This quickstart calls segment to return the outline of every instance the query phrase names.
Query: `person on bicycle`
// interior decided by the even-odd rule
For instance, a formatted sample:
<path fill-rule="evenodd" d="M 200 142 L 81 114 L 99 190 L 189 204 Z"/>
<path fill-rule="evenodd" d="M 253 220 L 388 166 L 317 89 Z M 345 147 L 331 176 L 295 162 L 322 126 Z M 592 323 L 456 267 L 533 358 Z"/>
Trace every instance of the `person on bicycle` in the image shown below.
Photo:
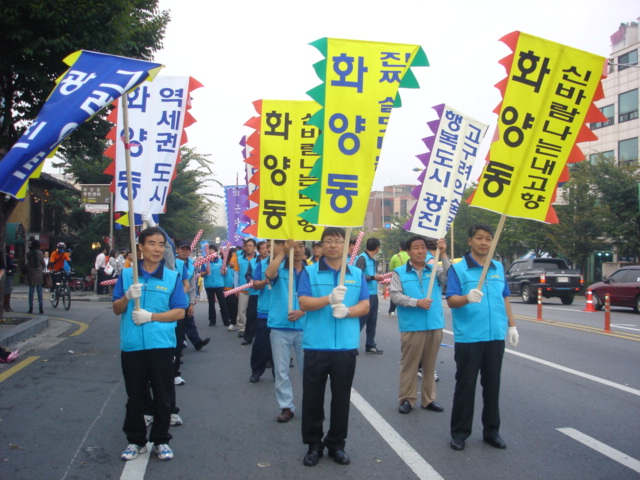
<path fill-rule="evenodd" d="M 54 278 L 58 278 L 65 272 L 64 268 L 65 262 L 71 263 L 71 259 L 69 254 L 66 250 L 66 244 L 62 242 L 58 242 L 56 246 L 56 250 L 51 253 L 49 260 L 49 268 Z"/>

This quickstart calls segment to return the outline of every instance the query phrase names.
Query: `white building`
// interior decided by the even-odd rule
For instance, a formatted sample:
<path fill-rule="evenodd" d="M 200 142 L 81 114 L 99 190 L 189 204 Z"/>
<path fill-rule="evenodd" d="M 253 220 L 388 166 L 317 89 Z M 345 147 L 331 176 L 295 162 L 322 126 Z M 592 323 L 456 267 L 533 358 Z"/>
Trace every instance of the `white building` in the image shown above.
<path fill-rule="evenodd" d="M 638 160 L 640 155 L 638 138 L 640 134 L 639 104 L 640 70 L 638 63 L 638 52 L 640 48 L 640 32 L 637 21 L 619 25 L 621 26 L 611 37 L 612 46 L 608 71 L 608 77 L 603 80 L 604 98 L 595 103 L 607 118 L 606 122 L 591 123 L 591 128 L 598 137 L 597 141 L 581 143 L 580 147 L 588 161 L 594 162 L 601 158 L 614 158 L 619 165 L 639 165 Z"/>

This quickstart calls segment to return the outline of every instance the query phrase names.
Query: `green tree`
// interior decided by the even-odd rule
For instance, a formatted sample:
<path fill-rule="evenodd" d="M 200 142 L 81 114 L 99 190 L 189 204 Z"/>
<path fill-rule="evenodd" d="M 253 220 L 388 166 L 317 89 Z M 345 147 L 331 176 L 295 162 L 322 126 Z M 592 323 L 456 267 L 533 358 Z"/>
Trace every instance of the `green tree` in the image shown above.
<path fill-rule="evenodd" d="M 54 81 L 66 68 L 62 61 L 69 54 L 82 49 L 142 59 L 151 60 L 154 53 L 162 47 L 161 43 L 169 17 L 168 11 L 158 11 L 158 0 L 95 0 L 87 3 L 74 0 L 21 0 L 14 2 L 3 2 L 0 18 L 0 160 L 18 139 L 24 130 L 35 118 L 54 86 Z M 102 155 L 104 147 L 103 139 L 109 128 L 103 116 L 99 114 L 79 128 L 60 147 L 60 154 L 68 163 L 67 168 L 77 174 L 80 181 L 86 181 L 90 173 L 97 174 L 86 183 L 100 183 L 104 181 L 99 176 L 109 162 Z M 0 195 L 0 248 L 4 249 L 4 239 L 7 219 L 17 204 L 17 200 Z M 76 167 L 75 160 L 83 161 Z"/>

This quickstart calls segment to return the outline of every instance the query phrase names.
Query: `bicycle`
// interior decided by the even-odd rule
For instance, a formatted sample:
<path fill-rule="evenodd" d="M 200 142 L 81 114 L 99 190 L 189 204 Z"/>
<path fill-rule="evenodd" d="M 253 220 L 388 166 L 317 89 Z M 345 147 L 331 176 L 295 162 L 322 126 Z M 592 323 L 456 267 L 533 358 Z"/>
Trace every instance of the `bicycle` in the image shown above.
<path fill-rule="evenodd" d="M 65 310 L 69 310 L 71 305 L 71 291 L 68 282 L 67 276 L 65 272 L 52 272 L 52 278 L 53 284 L 50 293 L 50 300 L 53 307 L 56 309 L 61 298 Z"/>
<path fill-rule="evenodd" d="M 78 292 L 88 291 L 92 290 L 93 284 L 91 277 L 71 277 L 68 282 L 69 286 L 73 291 Z"/>

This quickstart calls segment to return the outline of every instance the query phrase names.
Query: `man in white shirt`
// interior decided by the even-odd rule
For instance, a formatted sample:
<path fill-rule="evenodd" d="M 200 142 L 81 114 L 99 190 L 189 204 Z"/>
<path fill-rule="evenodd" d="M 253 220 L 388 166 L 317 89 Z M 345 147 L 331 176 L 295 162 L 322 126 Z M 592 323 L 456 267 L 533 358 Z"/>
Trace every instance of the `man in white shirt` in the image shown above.
<path fill-rule="evenodd" d="M 107 280 L 108 278 L 104 271 L 107 261 L 106 251 L 107 251 L 106 247 L 102 247 L 100 252 L 96 258 L 94 267 L 97 272 L 97 283 L 96 292 L 98 295 L 110 292 L 108 286 L 101 285 L 101 282 Z"/>

